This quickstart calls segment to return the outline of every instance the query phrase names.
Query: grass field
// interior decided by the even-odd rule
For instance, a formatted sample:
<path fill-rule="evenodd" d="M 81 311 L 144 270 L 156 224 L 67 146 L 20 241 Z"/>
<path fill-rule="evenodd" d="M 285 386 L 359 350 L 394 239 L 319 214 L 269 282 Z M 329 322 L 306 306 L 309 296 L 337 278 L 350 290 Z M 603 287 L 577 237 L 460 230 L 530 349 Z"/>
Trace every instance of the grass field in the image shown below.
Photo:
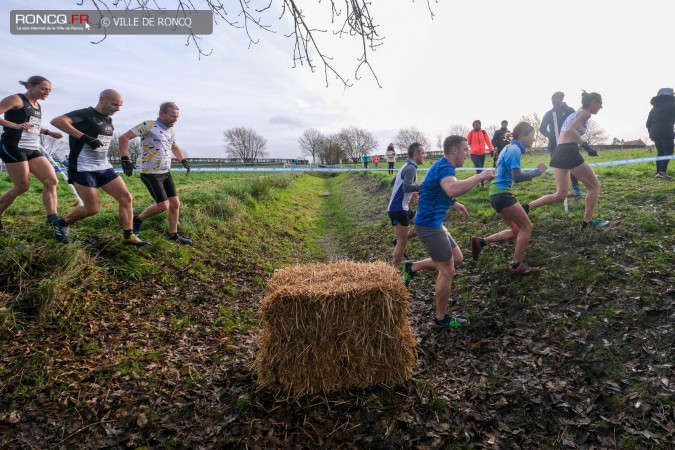
<path fill-rule="evenodd" d="M 153 244 L 137 250 L 118 243 L 121 230 L 114 203 L 104 195 L 100 214 L 72 226 L 70 245 L 57 244 L 44 222 L 37 182 L 3 216 L 0 305 L 0 445 L 4 448 L 395 448 L 583 448 L 670 449 L 675 439 L 675 375 L 673 361 L 675 298 L 675 183 L 653 179 L 653 162 L 596 169 L 603 189 L 595 216 L 612 221 L 610 228 L 593 234 L 579 230 L 584 199 L 570 197 L 567 215 L 558 203 L 531 213 L 535 231 L 525 260 L 545 269 L 539 276 L 514 280 L 504 270 L 514 248 L 510 243 L 488 247 L 477 264 L 470 260 L 469 237 L 497 232 L 504 227 L 487 202 L 487 189 L 477 188 L 459 199 L 470 210 L 469 220 L 451 213 L 445 222 L 468 259 L 457 271 L 451 307 L 470 318 L 471 326 L 451 333 L 431 327 L 434 277 L 422 274 L 413 281 L 410 319 L 419 347 L 414 379 L 400 386 L 370 388 L 291 401 L 276 393 L 257 390 L 250 367 L 256 351 L 257 311 L 267 280 L 275 268 L 312 261 L 348 258 L 362 261 L 389 260 L 393 234 L 386 213 L 391 175 L 384 172 L 317 176 L 309 174 L 175 174 L 182 205 L 181 231 L 196 242 L 193 248 L 180 247 L 167 240 L 165 215 L 146 221 L 142 235 Z M 552 175 L 517 185 L 515 195 L 523 202 L 554 191 Z M 137 212 L 152 201 L 137 176 L 127 179 Z M 647 150 L 606 151 L 589 162 L 651 156 Z M 59 186 L 60 214 L 65 214 L 74 201 L 65 184 Z M 413 258 L 425 257 L 420 241 L 412 240 L 408 250 Z M 523 167 L 533 167 L 546 156 L 525 156 Z M 0 191 L 10 187 L 6 174 L 1 174 Z"/>

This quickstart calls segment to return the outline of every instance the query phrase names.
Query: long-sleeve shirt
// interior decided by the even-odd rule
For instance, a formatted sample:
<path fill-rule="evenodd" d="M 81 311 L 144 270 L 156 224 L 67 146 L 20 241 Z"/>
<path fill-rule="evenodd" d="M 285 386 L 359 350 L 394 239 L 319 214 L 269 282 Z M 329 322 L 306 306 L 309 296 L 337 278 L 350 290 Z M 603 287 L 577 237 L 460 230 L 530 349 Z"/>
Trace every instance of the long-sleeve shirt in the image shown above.
<path fill-rule="evenodd" d="M 408 159 L 395 178 L 393 186 L 392 195 L 389 202 L 388 211 L 392 212 L 401 211 L 407 211 L 409 208 L 409 203 L 413 193 L 420 191 L 420 186 L 416 182 L 416 172 L 418 167 L 412 159 Z"/>
<path fill-rule="evenodd" d="M 470 153 L 477 155 L 485 155 L 486 151 L 486 147 L 490 149 L 491 154 L 494 150 L 493 146 L 485 131 L 481 129 L 477 131 L 472 129 L 467 136 L 467 142 L 469 145 L 471 150 Z"/>
<path fill-rule="evenodd" d="M 549 152 L 556 148 L 557 144 L 556 136 L 559 135 L 563 124 L 569 115 L 574 114 L 574 109 L 570 107 L 565 103 L 558 107 L 555 107 L 546 112 L 541 122 L 539 131 L 549 140 L 548 145 Z M 555 129 L 554 114 L 556 115 L 557 123 L 557 130 Z"/>

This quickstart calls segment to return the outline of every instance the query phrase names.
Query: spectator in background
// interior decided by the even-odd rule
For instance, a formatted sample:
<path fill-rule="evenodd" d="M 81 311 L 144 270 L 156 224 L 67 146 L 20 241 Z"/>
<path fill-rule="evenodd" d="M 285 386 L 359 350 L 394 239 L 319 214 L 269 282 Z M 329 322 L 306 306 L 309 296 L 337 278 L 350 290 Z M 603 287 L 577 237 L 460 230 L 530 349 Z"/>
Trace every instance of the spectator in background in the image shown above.
<path fill-rule="evenodd" d="M 386 158 L 388 165 L 388 174 L 393 174 L 394 172 L 394 167 L 396 160 L 396 154 L 395 150 L 394 145 L 393 143 L 390 143 L 386 151 Z"/>
<path fill-rule="evenodd" d="M 493 159 L 493 167 L 496 167 L 497 162 L 500 151 L 510 142 L 506 138 L 506 134 L 511 132 L 508 129 L 508 121 L 504 120 L 501 123 L 501 128 L 495 131 L 491 142 L 493 147 L 495 148 Z"/>
<path fill-rule="evenodd" d="M 378 167 L 379 161 L 379 157 L 378 155 L 374 155 L 374 157 L 372 158 L 374 165 L 375 169 L 379 168 Z"/>
<path fill-rule="evenodd" d="M 486 152 L 486 147 L 488 148 L 492 157 L 494 158 L 494 148 L 488 136 L 486 131 L 481 129 L 481 121 L 476 119 L 473 123 L 473 129 L 468 134 L 466 139 L 470 149 L 470 156 L 476 170 L 476 174 L 480 174 L 483 170 Z M 484 181 L 480 182 L 481 187 L 484 187 Z"/>
<path fill-rule="evenodd" d="M 548 139 L 548 149 L 551 154 L 556 147 L 558 139 L 562 126 L 565 121 L 575 110 L 570 107 L 563 101 L 564 97 L 564 92 L 558 91 L 553 94 L 551 99 L 553 108 L 545 113 L 541 122 L 539 131 Z M 578 180 L 574 175 L 570 175 L 572 187 L 572 193 L 576 196 L 584 195 L 578 185 Z"/>
<path fill-rule="evenodd" d="M 365 153 L 362 157 L 363 162 L 365 170 L 366 169 L 368 169 L 368 163 L 369 161 L 367 153 L 366 155 Z"/>
<path fill-rule="evenodd" d="M 646 125 L 649 132 L 649 136 L 654 142 L 657 149 L 658 156 L 668 156 L 673 155 L 675 143 L 675 133 L 673 128 L 675 124 L 675 98 L 673 88 L 663 88 L 658 91 L 657 95 L 651 99 L 652 108 L 649 114 Z M 670 160 L 661 160 L 656 162 L 656 176 L 654 177 L 669 180 L 673 177 L 666 172 Z"/>

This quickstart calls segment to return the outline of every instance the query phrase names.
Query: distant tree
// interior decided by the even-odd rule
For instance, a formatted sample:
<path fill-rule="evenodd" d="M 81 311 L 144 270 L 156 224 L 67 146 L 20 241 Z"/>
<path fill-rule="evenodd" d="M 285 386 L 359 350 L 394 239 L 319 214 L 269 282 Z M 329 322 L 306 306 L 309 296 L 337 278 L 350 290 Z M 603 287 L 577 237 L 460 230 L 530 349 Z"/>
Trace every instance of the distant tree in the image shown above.
<path fill-rule="evenodd" d="M 445 136 L 442 134 L 438 134 L 436 138 L 436 145 L 437 149 L 442 150 L 444 140 L 446 136 Z"/>
<path fill-rule="evenodd" d="M 587 129 L 582 138 L 591 145 L 596 145 L 605 143 L 609 139 L 604 129 L 593 119 L 589 119 L 587 123 Z"/>
<path fill-rule="evenodd" d="M 492 137 L 494 134 L 500 127 L 493 125 L 489 125 L 485 127 L 484 128 L 484 129 L 487 133 L 490 139 L 492 139 Z"/>
<path fill-rule="evenodd" d="M 225 150 L 228 157 L 240 159 L 246 162 L 252 162 L 256 159 L 261 158 L 267 155 L 266 148 L 267 141 L 263 136 L 251 129 L 243 127 L 228 128 L 224 133 L 225 143 Z"/>
<path fill-rule="evenodd" d="M 470 127 L 460 124 L 454 124 L 450 126 L 448 131 L 449 135 L 457 135 L 465 137 L 467 136 L 470 130 Z"/>
<path fill-rule="evenodd" d="M 340 139 L 337 134 L 331 134 L 327 135 L 323 135 L 319 143 L 320 148 L 317 156 L 322 164 L 336 164 L 341 162 L 345 157 L 345 153 L 340 144 Z"/>
<path fill-rule="evenodd" d="M 353 126 L 352 126 L 341 129 L 337 136 L 340 146 L 345 154 L 346 157 L 352 159 L 357 159 L 377 148 L 378 142 L 374 135 L 370 131 Z"/>
<path fill-rule="evenodd" d="M 398 148 L 400 153 L 405 153 L 410 145 L 416 142 L 421 144 L 426 150 L 431 150 L 431 145 L 425 134 L 419 130 L 414 125 L 407 128 L 400 129 L 394 139 L 395 148 Z"/>
<path fill-rule="evenodd" d="M 612 141 L 612 145 L 616 146 L 617 145 L 621 145 L 621 140 L 617 139 L 619 138 L 614 137 Z"/>
<path fill-rule="evenodd" d="M 548 140 L 539 130 L 541 123 L 541 121 L 537 113 L 533 113 L 532 115 L 528 116 L 522 116 L 518 122 L 525 122 L 531 125 L 534 129 L 535 137 L 533 147 L 538 148 L 546 146 L 548 142 Z"/>
<path fill-rule="evenodd" d="M 304 156 L 311 156 L 312 160 L 312 163 L 316 164 L 316 158 L 321 148 L 321 142 L 323 138 L 322 133 L 315 129 L 311 128 L 304 131 L 302 136 L 298 140 L 301 150 L 301 154 Z"/>
<path fill-rule="evenodd" d="M 115 162 L 119 162 L 120 160 L 119 145 L 118 141 L 120 134 L 119 132 L 115 132 L 109 146 L 108 153 L 108 157 L 110 161 Z M 130 161 L 136 161 L 141 152 L 141 147 L 140 138 L 137 137 L 129 141 L 129 148 L 128 146 Z"/>
<path fill-rule="evenodd" d="M 67 136 L 61 139 L 55 139 L 49 136 L 41 134 L 40 137 L 40 143 L 44 151 L 48 154 L 53 157 L 57 157 L 60 159 L 64 159 L 68 155 L 70 150 Z"/>

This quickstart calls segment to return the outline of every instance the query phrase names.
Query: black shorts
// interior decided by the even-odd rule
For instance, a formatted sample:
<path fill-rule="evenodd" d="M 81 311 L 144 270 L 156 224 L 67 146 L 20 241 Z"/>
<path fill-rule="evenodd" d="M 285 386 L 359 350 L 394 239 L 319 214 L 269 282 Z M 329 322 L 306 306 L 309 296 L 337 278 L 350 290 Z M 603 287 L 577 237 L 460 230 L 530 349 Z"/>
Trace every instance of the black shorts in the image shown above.
<path fill-rule="evenodd" d="M 69 170 L 68 175 L 68 183 L 73 184 L 75 183 L 84 186 L 98 189 L 118 177 L 118 175 L 113 168 L 99 171 L 73 171 Z"/>
<path fill-rule="evenodd" d="M 175 186 L 170 172 L 157 174 L 149 174 L 141 173 L 140 176 L 141 180 L 146 186 L 155 202 L 160 203 L 168 200 L 168 198 L 175 197 L 177 196 Z"/>
<path fill-rule="evenodd" d="M 509 192 L 505 192 L 503 193 L 495 194 L 489 196 L 489 202 L 496 212 L 500 213 L 503 209 L 511 206 L 518 203 L 517 199 Z"/>
<path fill-rule="evenodd" d="M 0 151 L 0 158 L 5 164 L 21 162 L 27 161 L 39 157 L 44 157 L 45 155 L 39 150 L 33 150 L 23 149 L 16 146 L 6 144 L 2 141 Z"/>
<path fill-rule="evenodd" d="M 416 214 L 414 210 L 409 209 L 408 211 L 387 211 L 390 218 L 392 225 L 396 225 L 409 226 L 412 222 Z"/>
<path fill-rule="evenodd" d="M 575 168 L 584 163 L 585 160 L 582 157 L 577 143 L 563 143 L 565 144 L 560 144 L 553 150 L 550 163 L 551 167 L 570 170 Z"/>

